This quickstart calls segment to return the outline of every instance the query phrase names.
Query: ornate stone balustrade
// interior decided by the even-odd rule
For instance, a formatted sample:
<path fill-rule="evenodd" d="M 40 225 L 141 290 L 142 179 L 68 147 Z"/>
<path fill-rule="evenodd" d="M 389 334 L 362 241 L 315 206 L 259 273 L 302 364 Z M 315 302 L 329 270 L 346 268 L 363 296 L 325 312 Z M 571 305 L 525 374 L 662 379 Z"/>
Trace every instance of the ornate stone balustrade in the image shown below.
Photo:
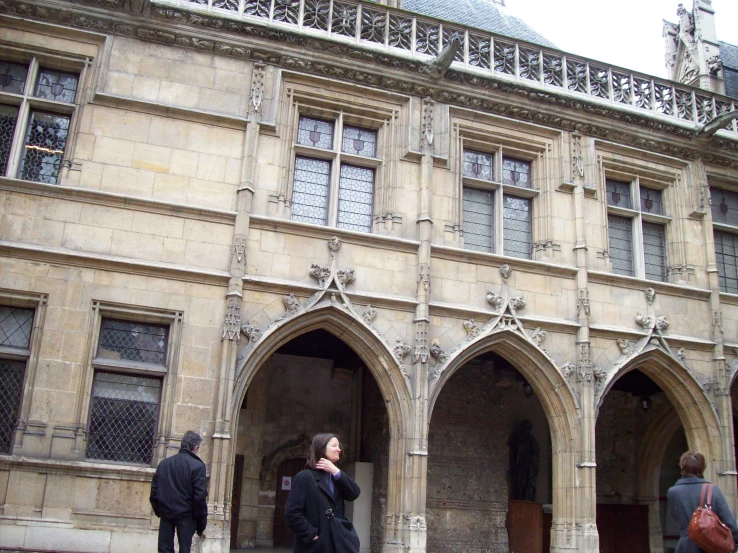
<path fill-rule="evenodd" d="M 528 84 L 535 87 L 579 95 L 609 106 L 648 112 L 660 116 L 691 123 L 697 126 L 708 123 L 721 114 L 738 109 L 738 101 L 695 88 L 637 73 L 510 38 L 499 36 L 372 3 L 330 0 L 151 0 L 156 4 L 284 29 L 316 36 L 415 60 L 427 61 L 436 56 L 456 34 L 461 40 L 461 47 L 456 51 L 451 68 Z M 724 129 L 733 134 L 738 134 L 737 122 L 733 121 Z"/>

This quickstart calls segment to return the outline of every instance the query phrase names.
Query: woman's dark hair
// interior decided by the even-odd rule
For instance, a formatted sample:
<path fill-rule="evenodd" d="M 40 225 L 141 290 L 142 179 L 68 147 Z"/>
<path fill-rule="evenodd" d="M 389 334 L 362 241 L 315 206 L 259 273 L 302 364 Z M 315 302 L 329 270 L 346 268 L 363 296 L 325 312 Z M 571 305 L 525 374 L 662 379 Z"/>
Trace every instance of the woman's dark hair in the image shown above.
<path fill-rule="evenodd" d="M 704 455 L 695 451 L 687 451 L 681 456 L 679 464 L 682 476 L 690 476 L 694 475 L 702 479 L 703 473 L 706 467 L 706 461 Z"/>
<path fill-rule="evenodd" d="M 337 435 L 330 433 L 321 433 L 314 436 L 310 447 L 307 454 L 306 465 L 308 468 L 315 469 L 318 461 L 323 457 L 325 457 L 326 448 L 329 442 L 334 438 L 339 439 Z"/>

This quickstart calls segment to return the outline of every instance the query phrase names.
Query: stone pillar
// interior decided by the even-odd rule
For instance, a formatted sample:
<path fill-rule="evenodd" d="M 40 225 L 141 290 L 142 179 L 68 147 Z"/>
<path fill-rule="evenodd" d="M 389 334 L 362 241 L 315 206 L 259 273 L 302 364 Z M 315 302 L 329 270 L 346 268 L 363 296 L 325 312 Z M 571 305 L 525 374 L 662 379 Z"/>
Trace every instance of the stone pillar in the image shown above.
<path fill-rule="evenodd" d="M 212 514 L 210 520 L 215 523 L 209 533 L 214 539 L 205 541 L 202 549 L 210 551 L 228 550 L 230 539 L 230 512 L 234 463 L 231 424 L 233 393 L 238 346 L 241 333 L 241 315 L 243 280 L 246 270 L 246 242 L 249 229 L 250 217 L 254 192 L 253 183 L 260 125 L 264 81 L 265 65 L 257 62 L 253 69 L 249 120 L 245 130 L 240 182 L 236 200 L 237 211 L 230 265 L 230 279 L 226 296 L 227 308 L 223 329 L 221 359 L 217 380 L 212 455 L 209 491 L 209 509 Z"/>

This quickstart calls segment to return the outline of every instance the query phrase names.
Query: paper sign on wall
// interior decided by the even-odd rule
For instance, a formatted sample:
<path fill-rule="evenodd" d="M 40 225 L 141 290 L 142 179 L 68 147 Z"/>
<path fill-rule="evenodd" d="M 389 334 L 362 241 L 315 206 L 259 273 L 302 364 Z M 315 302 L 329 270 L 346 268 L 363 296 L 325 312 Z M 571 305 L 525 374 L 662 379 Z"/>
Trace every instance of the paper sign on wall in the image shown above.
<path fill-rule="evenodd" d="M 282 478 L 281 489 L 284 490 L 291 490 L 292 478 L 293 477 L 291 477 L 286 476 Z"/>

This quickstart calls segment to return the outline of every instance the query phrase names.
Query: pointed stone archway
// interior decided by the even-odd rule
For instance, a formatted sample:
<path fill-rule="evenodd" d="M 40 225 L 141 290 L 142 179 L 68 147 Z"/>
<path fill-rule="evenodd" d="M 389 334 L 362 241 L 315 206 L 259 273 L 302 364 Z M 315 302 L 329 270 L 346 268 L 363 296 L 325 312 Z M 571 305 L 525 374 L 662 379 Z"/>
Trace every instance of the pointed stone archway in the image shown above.
<path fill-rule="evenodd" d="M 515 329 L 506 326 L 476 339 L 444 361 L 443 369 L 430 385 L 429 402 L 429 422 L 437 400 L 445 385 L 455 372 L 475 357 L 488 352 L 493 352 L 509 361 L 531 385 L 544 410 L 551 434 L 552 472 L 552 514 L 551 551 L 570 550 L 577 547 L 578 534 L 582 529 L 582 524 L 577 524 L 579 513 L 577 506 L 580 501 L 581 488 L 577 485 L 577 464 L 581 440 L 578 403 L 575 395 L 564 377 L 548 355 L 532 340 Z"/>
<path fill-rule="evenodd" d="M 403 507 L 404 452 L 407 448 L 405 442 L 411 422 L 412 401 L 407 378 L 393 353 L 366 321 L 356 316 L 354 310 L 330 300 L 325 299 L 311 305 L 310 309 L 295 314 L 262 334 L 256 344 L 249 343 L 244 349 L 246 354 L 239 356 L 234 385 L 230 429 L 234 440 L 238 433 L 240 408 L 250 386 L 259 371 L 278 349 L 301 335 L 318 330 L 326 331 L 345 343 L 363 362 L 379 388 L 387 414 L 389 429 L 389 460 L 387 470 L 387 485 L 386 518 L 400 518 Z M 225 473 L 231 474 L 235 456 L 235 447 L 230 465 Z M 389 528 L 386 524 L 382 543 L 387 542 Z M 230 482 L 227 489 L 233 488 Z"/>

